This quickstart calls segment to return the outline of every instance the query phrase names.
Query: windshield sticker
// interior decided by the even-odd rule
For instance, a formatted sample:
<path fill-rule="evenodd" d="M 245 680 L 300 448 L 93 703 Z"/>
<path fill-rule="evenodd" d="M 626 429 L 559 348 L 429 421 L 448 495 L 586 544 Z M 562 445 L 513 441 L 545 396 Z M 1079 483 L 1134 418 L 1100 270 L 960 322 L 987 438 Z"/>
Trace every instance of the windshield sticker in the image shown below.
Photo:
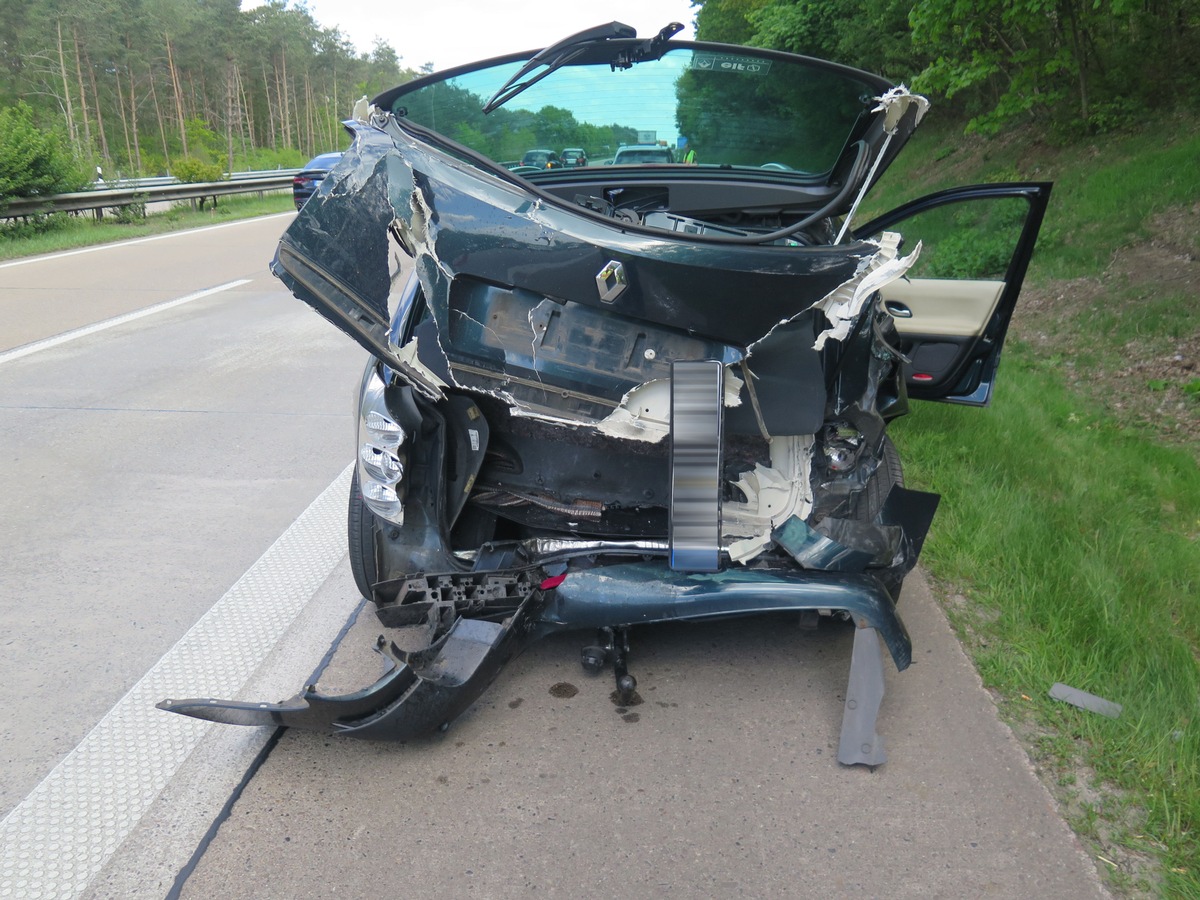
<path fill-rule="evenodd" d="M 745 73 L 760 75 L 768 74 L 772 61 L 756 57 L 702 52 L 693 53 L 690 65 L 692 69 L 711 71 Z"/>

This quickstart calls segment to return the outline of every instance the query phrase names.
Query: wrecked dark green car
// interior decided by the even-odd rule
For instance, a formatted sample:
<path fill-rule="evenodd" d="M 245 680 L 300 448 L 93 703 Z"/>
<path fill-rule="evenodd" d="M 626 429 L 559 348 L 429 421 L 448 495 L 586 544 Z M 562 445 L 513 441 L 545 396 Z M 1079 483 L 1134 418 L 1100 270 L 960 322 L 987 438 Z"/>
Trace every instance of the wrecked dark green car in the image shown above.
<path fill-rule="evenodd" d="M 990 397 L 1006 332 L 1048 199 L 1049 184 L 990 184 L 941 192 L 860 224 L 859 205 L 913 133 L 928 101 L 867 72 L 795 55 L 727 45 L 672 41 L 675 25 L 648 40 L 613 22 L 548 47 L 430 75 L 358 104 L 352 146 L 282 238 L 271 269 L 287 286 L 373 354 L 362 380 L 348 539 L 353 572 L 385 629 L 420 629 L 422 649 L 405 651 L 383 638 L 378 649 L 393 663 L 377 684 L 351 695 L 329 696 L 312 686 L 283 704 L 172 700 L 166 708 L 222 722 L 316 727 L 365 738 L 402 739 L 443 727 L 469 706 L 517 651 L 547 632 L 586 628 L 585 667 L 614 667 L 620 691 L 631 692 L 628 628 L 643 623 L 785 613 L 850 620 L 856 627 L 839 760 L 876 765 L 886 758 L 874 724 L 884 688 L 879 638 L 899 670 L 911 662 L 911 642 L 895 606 L 903 579 L 915 564 L 938 497 L 903 487 L 900 461 L 886 431 L 915 398 L 984 406 Z M 510 170 L 533 147 L 588 146 L 591 166 Z M 622 162 L 622 146 L 670 150 L 644 164 Z"/>

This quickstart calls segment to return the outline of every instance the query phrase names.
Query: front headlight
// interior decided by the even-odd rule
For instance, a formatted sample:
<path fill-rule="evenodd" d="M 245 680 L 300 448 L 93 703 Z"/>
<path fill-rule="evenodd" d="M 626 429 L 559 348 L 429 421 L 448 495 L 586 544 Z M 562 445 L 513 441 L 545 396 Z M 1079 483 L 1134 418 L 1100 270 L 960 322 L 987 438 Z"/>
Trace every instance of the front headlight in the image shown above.
<path fill-rule="evenodd" d="M 378 366 L 374 363 L 367 367 L 361 387 L 358 426 L 358 451 L 357 466 L 360 486 L 365 503 L 371 511 L 384 520 L 399 525 L 403 524 L 403 506 L 398 489 L 404 474 L 404 443 L 407 438 L 405 431 L 393 417 L 386 404 L 386 387 L 378 371 Z"/>

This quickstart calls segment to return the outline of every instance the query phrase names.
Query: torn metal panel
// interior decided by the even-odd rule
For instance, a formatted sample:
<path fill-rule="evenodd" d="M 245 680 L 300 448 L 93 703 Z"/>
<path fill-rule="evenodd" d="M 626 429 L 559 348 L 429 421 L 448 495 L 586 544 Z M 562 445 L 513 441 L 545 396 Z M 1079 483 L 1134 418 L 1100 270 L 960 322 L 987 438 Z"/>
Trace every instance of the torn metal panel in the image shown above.
<path fill-rule="evenodd" d="M 754 470 L 745 473 L 735 485 L 746 498 L 745 503 L 725 502 L 723 509 L 723 520 L 728 552 L 733 562 L 744 563 L 772 546 L 771 531 L 792 517 L 806 518 L 811 511 L 813 501 L 810 474 L 814 438 L 811 434 L 774 437 L 770 442 L 770 466 L 756 466 Z"/>
<path fill-rule="evenodd" d="M 890 135 L 896 134 L 905 118 L 911 115 L 913 128 L 919 124 L 930 107 L 929 99 L 913 93 L 902 83 L 892 88 L 877 98 L 877 103 L 872 112 L 884 112 L 883 128 Z"/>
<path fill-rule="evenodd" d="M 881 526 L 870 523 L 828 517 L 811 527 L 800 518 L 793 516 L 771 534 L 774 542 L 787 551 L 803 568 L 826 571 L 862 572 L 869 566 L 887 566 L 896 558 L 902 538 L 902 530 L 894 526 Z"/>
<path fill-rule="evenodd" d="M 373 686 L 345 695 L 324 695 L 315 684 L 307 686 L 299 695 L 281 703 L 250 703 L 204 699 L 165 700 L 157 704 L 159 708 L 211 721 L 244 725 L 278 725 L 320 730 L 358 738 L 378 740 L 404 740 L 424 735 L 444 726 L 466 710 L 491 683 L 504 665 L 531 640 L 533 626 L 545 601 L 545 594 L 522 572 L 519 591 L 506 591 L 500 604 L 515 607 L 502 623 L 456 617 L 429 649 L 418 654 L 406 654 L 382 637 L 376 648 L 389 664 L 389 669 Z"/>
<path fill-rule="evenodd" d="M 670 406 L 671 384 L 670 380 L 660 379 L 636 386 L 623 396 L 616 409 L 598 424 L 597 428 L 602 434 L 639 441 L 658 442 L 670 434 Z M 744 382 L 726 365 L 723 376 L 724 392 L 724 407 L 731 408 L 741 405 L 741 390 Z"/>
<path fill-rule="evenodd" d="M 598 628 L 607 625 L 696 620 L 796 610 L 846 610 L 856 623 L 877 628 L 899 672 L 912 663 L 911 640 L 889 593 L 871 575 L 840 573 L 807 573 L 803 579 L 796 579 L 794 571 L 783 568 L 730 569 L 714 574 L 671 572 L 663 561 L 626 562 L 573 570 L 551 594 L 539 618 L 538 631 L 547 633 L 575 628 Z"/>
<path fill-rule="evenodd" d="M 844 341 L 857 320 L 867 300 L 884 287 L 904 276 L 919 257 L 921 248 L 920 242 L 911 254 L 900 259 L 895 258 L 902 238 L 898 233 L 886 232 L 881 238 L 878 253 L 869 260 L 862 270 L 851 279 L 821 300 L 816 306 L 824 312 L 832 325 L 817 336 L 814 347 L 818 351 L 824 348 L 826 341 L 830 339 Z"/>
<path fill-rule="evenodd" d="M 876 732 L 876 720 L 885 692 L 878 633 L 872 627 L 858 627 L 855 632 L 837 760 L 844 765 L 861 765 L 875 766 L 883 764 L 887 758 L 883 740 Z"/>
<path fill-rule="evenodd" d="M 1110 718 L 1118 718 L 1123 710 L 1122 705 L 1105 699 L 1098 696 L 1061 683 L 1055 683 L 1048 692 L 1051 698 L 1065 702 L 1084 710 L 1094 712 Z"/>
<path fill-rule="evenodd" d="M 872 164 L 870 171 L 864 180 L 850 209 L 844 218 L 836 239 L 838 243 L 850 232 L 851 224 L 860 205 L 867 192 L 874 183 L 881 169 L 891 158 L 889 150 L 893 142 L 898 136 L 902 139 L 913 131 L 929 109 L 929 101 L 924 97 L 910 93 L 904 85 L 898 85 L 876 98 L 877 104 L 871 112 L 883 114 L 878 124 L 885 136 L 881 147 Z"/>

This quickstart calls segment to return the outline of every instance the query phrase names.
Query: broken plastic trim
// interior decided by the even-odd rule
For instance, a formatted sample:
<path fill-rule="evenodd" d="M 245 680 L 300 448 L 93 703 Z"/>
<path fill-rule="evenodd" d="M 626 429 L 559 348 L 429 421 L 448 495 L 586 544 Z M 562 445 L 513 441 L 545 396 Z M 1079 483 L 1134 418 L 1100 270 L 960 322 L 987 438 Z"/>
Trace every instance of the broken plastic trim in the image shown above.
<path fill-rule="evenodd" d="M 283 726 L 330 731 L 352 737 L 403 741 L 442 728 L 476 701 L 510 659 L 533 641 L 554 631 L 690 619 L 694 620 L 787 611 L 835 609 L 847 611 L 860 627 L 878 631 L 899 671 L 911 664 L 911 641 L 887 591 L 874 576 L 814 572 L 798 582 L 795 571 L 758 570 L 704 574 L 672 572 L 660 561 L 626 563 L 587 569 L 567 569 L 565 579 L 552 578 L 541 568 L 509 573 L 520 582 L 510 593 L 524 595 L 516 609 L 497 622 L 458 616 L 428 649 L 406 655 L 381 635 L 375 649 L 392 664 L 388 672 L 366 689 L 341 695 L 323 694 L 315 684 L 281 704 L 208 699 L 163 700 L 157 708 L 227 725 Z M 428 583 L 456 594 L 458 584 L 472 575 L 422 576 Z M 430 609 L 430 621 L 439 630 L 440 611 Z M 439 606 L 450 613 L 455 601 L 442 599 Z"/>
<path fill-rule="evenodd" d="M 157 708 L 219 723 L 254 726 L 271 725 L 330 731 L 352 737 L 396 741 L 422 736 L 443 727 L 463 712 L 487 689 L 504 665 L 531 640 L 532 625 L 545 600 L 545 593 L 534 587 L 511 617 L 500 623 L 459 617 L 429 651 L 407 656 L 381 635 L 375 648 L 392 667 L 370 687 L 343 695 L 325 695 L 313 684 L 291 699 L 277 704 L 204 699 L 163 700 Z"/>

